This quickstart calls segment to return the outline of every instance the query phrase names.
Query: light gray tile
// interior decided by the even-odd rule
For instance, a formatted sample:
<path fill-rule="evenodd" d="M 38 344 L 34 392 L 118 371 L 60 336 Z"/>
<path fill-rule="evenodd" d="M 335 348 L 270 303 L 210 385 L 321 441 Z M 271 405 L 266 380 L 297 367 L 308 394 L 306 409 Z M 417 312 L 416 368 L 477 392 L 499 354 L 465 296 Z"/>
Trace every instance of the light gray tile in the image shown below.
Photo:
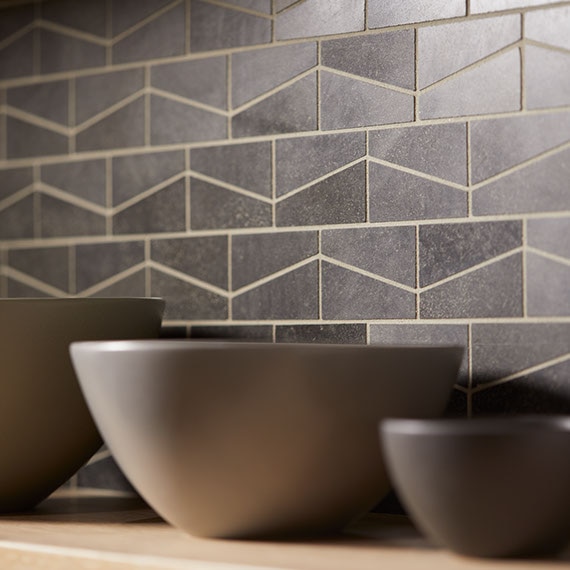
<path fill-rule="evenodd" d="M 69 87 L 67 81 L 54 81 L 56 82 L 43 83 L 13 88 L 7 90 L 7 101 L 8 105 L 39 117 L 65 125 L 68 124 L 69 111 L 68 96 Z"/>
<path fill-rule="evenodd" d="M 421 94 L 419 100 L 419 112 L 422 119 L 496 113 L 520 110 L 520 82 L 521 70 L 519 49 L 512 49 L 472 69 L 467 70 L 430 90 Z"/>
<path fill-rule="evenodd" d="M 524 7 L 530 7 L 555 3 L 559 0 L 471 0 L 471 4 L 470 9 L 472 14 L 514 9 Z"/>
<path fill-rule="evenodd" d="M 28 275 L 51 286 L 59 289 L 64 292 L 69 292 L 69 247 L 51 247 L 46 248 L 20 249 L 9 251 L 8 256 L 8 265 L 12 268 Z"/>
<path fill-rule="evenodd" d="M 559 218 L 529 219 L 527 222 L 527 242 L 529 246 L 556 255 L 570 259 L 570 217 Z"/>
<path fill-rule="evenodd" d="M 565 49 L 570 50 L 570 35 L 568 32 L 570 29 L 570 6 L 562 6 L 562 7 L 543 10 L 532 11 L 525 14 L 525 37 L 532 40 L 548 44 Z"/>
<path fill-rule="evenodd" d="M 366 344 L 366 325 L 362 324 L 328 324 L 324 325 L 317 324 L 303 325 L 276 326 L 276 342 L 281 343 L 306 343 L 329 344 Z"/>
<path fill-rule="evenodd" d="M 467 213 L 467 193 L 451 187 L 418 177 L 414 175 L 371 162 L 369 166 L 369 178 L 370 222 L 412 220 L 465 217 Z"/>
<path fill-rule="evenodd" d="M 48 195 L 42 194 L 40 212 L 41 216 L 40 221 L 41 238 L 72 236 L 105 235 L 105 218 L 100 215 L 73 205 Z"/>
<path fill-rule="evenodd" d="M 0 79 L 5 79 L 32 75 L 34 68 L 34 37 L 37 31 L 31 31 L 0 49 Z"/>
<path fill-rule="evenodd" d="M 12 7 L 4 7 L 0 9 L 0 41 L 3 41 L 13 34 L 17 32 L 24 27 L 30 24 L 34 19 L 34 7 L 31 3 Z"/>
<path fill-rule="evenodd" d="M 528 251 L 526 258 L 527 302 L 528 316 L 570 316 L 570 265 L 559 263 Z"/>
<path fill-rule="evenodd" d="M 280 12 L 292 5 L 296 3 L 299 0 L 274 0 L 276 11 L 276 12 Z"/>
<path fill-rule="evenodd" d="M 525 51 L 525 79 L 527 108 L 532 109 L 570 105 L 570 54 L 553 51 L 534 46 L 528 45 Z"/>
<path fill-rule="evenodd" d="M 102 66 L 105 64 L 106 52 L 106 48 L 100 45 L 69 36 L 50 31 L 45 29 L 40 29 L 40 47 L 41 45 L 40 68 L 42 73 L 52 73 L 71 70 Z"/>
<path fill-rule="evenodd" d="M 106 171 L 105 162 L 102 158 L 101 160 L 92 160 L 68 162 L 64 163 L 43 165 L 41 168 L 41 181 L 51 186 L 62 190 L 80 198 L 85 199 L 100 205 L 106 205 Z"/>
<path fill-rule="evenodd" d="M 126 31 L 143 20 L 150 17 L 156 12 L 170 3 L 172 0 L 111 0 L 112 7 L 111 11 L 112 31 L 114 36 Z"/>
<path fill-rule="evenodd" d="M 370 83 L 323 71 L 321 75 L 321 113 L 323 129 L 335 129 L 387 124 L 411 121 L 414 116 L 414 100 L 412 95 L 395 91 Z M 347 101 L 352 102 L 348 106 Z"/>
<path fill-rule="evenodd" d="M 0 239 L 24 239 L 34 237 L 34 200 L 33 196 L 27 196 L 14 204 L 0 210 Z"/>
<path fill-rule="evenodd" d="M 68 150 L 68 138 L 65 136 L 50 130 L 39 127 L 12 117 L 8 116 L 6 120 L 7 144 L 7 158 L 21 158 L 35 156 L 42 156 L 62 154 L 67 154 Z"/>
<path fill-rule="evenodd" d="M 81 0 L 80 7 L 75 0 L 51 0 L 41 4 L 41 13 L 42 19 L 92 34 L 102 36 L 106 36 L 106 4 L 100 0 Z"/>
<path fill-rule="evenodd" d="M 466 15 L 466 5 L 465 0 L 431 0 L 428 2 L 418 2 L 414 0 L 401 0 L 397 2 L 368 1 L 368 26 L 371 28 L 377 28 L 409 23 L 420 22 L 458 17 Z"/>
<path fill-rule="evenodd" d="M 208 339 L 253 342 L 273 342 L 273 327 L 270 325 L 224 325 L 220 326 L 210 325 L 211 326 L 191 326 L 189 337 L 193 339 Z"/>
<path fill-rule="evenodd" d="M 31 185 L 33 181 L 33 172 L 31 167 L 29 168 L 22 168 L 0 169 L 0 200 L 4 199 L 25 188 Z"/>
<path fill-rule="evenodd" d="M 272 14 L 272 0 L 226 0 L 226 3 L 230 4 L 247 9 L 251 10 L 256 11 L 263 14 Z"/>
<path fill-rule="evenodd" d="M 146 289 L 146 278 L 144 269 L 137 272 L 107 286 L 93 294 L 92 297 L 143 297 L 147 296 Z"/>

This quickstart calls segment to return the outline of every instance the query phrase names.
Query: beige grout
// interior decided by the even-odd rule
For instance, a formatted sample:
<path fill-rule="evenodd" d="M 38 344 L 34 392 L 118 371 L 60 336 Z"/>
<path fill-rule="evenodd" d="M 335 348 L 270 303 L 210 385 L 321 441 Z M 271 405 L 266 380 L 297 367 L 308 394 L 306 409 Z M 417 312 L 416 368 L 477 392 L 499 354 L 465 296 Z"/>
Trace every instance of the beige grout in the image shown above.
<path fill-rule="evenodd" d="M 520 51 L 520 106 L 522 112 L 526 109 L 526 82 L 525 78 L 526 72 L 526 66 L 525 62 L 526 54 L 526 44 L 523 40 L 523 42 L 519 49 Z M 521 38 L 525 39 L 525 15 L 521 13 Z"/>

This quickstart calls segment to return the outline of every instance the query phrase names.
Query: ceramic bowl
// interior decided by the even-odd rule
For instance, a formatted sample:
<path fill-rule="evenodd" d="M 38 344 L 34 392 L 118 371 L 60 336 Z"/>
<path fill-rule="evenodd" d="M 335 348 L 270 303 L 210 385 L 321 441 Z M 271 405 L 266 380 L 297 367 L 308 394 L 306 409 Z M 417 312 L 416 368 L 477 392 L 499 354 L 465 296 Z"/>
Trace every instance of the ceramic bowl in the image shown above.
<path fill-rule="evenodd" d="M 381 440 L 390 476 L 407 510 L 419 527 L 436 542 L 461 554 L 484 557 L 507 557 L 548 554 L 563 549 L 570 539 L 570 417 L 543 416 L 521 417 L 428 420 L 422 421 L 391 419 L 380 424 Z"/>
<path fill-rule="evenodd" d="M 460 365 L 461 347 L 401 348 L 260 344 L 165 340 L 161 341 L 78 343 L 71 345 L 72 358 L 90 409 L 113 455 L 133 485 L 158 513 L 175 525 L 195 535 L 210 537 L 245 538 L 321 533 L 339 529 L 374 505 L 390 488 L 377 444 L 377 421 L 388 416 L 431 417 L 443 412 Z"/>
<path fill-rule="evenodd" d="M 0 299 L 0 511 L 4 512 L 28 509 L 34 506 L 69 478 L 101 446 L 101 439 L 86 406 L 69 358 L 69 344 L 74 340 L 146 338 L 158 336 L 164 303 L 158 299 Z"/>

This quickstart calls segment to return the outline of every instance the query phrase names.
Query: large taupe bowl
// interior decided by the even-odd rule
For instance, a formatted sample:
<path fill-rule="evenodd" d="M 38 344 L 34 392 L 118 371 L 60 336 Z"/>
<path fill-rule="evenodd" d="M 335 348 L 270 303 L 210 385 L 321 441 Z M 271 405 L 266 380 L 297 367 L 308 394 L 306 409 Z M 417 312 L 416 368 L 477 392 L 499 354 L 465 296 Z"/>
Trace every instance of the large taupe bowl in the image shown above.
<path fill-rule="evenodd" d="M 0 512 L 23 510 L 33 507 L 69 478 L 101 445 L 100 436 L 93 422 L 76 379 L 69 356 L 69 343 L 78 340 L 147 338 L 158 336 L 165 302 L 159 299 L 0 299 Z"/>
<path fill-rule="evenodd" d="M 377 422 L 387 416 L 432 417 L 442 413 L 455 380 L 462 355 L 461 347 L 420 347 L 398 348 L 171 341 L 75 343 L 70 351 L 85 397 L 103 436 L 122 469 L 139 492 L 166 520 L 193 534 L 208 537 L 249 538 L 327 532 L 341 528 L 373 506 L 390 488 L 377 442 Z"/>

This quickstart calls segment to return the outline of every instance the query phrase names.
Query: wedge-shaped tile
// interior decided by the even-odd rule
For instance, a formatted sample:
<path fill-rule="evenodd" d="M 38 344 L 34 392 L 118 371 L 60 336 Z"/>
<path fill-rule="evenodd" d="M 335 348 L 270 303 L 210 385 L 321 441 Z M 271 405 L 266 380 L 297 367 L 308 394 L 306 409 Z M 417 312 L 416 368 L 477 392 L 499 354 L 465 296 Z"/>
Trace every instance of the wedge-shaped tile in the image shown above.
<path fill-rule="evenodd" d="M 77 38 L 44 29 L 39 30 L 41 50 L 40 53 L 40 68 L 42 73 L 54 73 L 64 71 L 97 67 L 105 65 L 106 55 L 106 47 Z"/>
<path fill-rule="evenodd" d="M 570 265 L 557 262 L 539 255 L 529 252 L 526 257 L 527 309 L 529 316 L 570 316 Z"/>
<path fill-rule="evenodd" d="M 522 317 L 523 313 L 522 286 L 522 256 L 519 252 L 502 260 L 475 270 L 454 280 L 442 284 L 432 289 L 420 293 L 420 317 L 424 319 L 439 318 L 480 318 L 503 317 Z"/>
<path fill-rule="evenodd" d="M 270 96 L 251 107 L 234 116 L 232 120 L 232 132 L 235 137 L 241 137 L 276 134 L 317 130 L 317 87 L 316 74 L 314 73 L 297 81 L 293 84 Z"/>
<path fill-rule="evenodd" d="M 254 289 L 245 292 L 232 299 L 232 314 L 234 320 L 262 320 L 277 319 L 281 320 L 304 319 L 317 319 L 319 310 L 318 301 L 318 263 L 314 261 L 304 266 L 292 271 Z"/>
<path fill-rule="evenodd" d="M 78 488 L 102 489 L 120 491 L 133 493 L 134 489 L 129 482 L 116 463 L 111 455 L 97 461 L 92 460 L 80 469 L 76 474 Z"/>
<path fill-rule="evenodd" d="M 8 252 L 8 266 L 60 290 L 64 292 L 69 292 L 70 281 L 69 277 L 69 260 L 70 256 L 68 247 L 49 247 L 47 248 L 19 249 L 12 250 Z"/>
<path fill-rule="evenodd" d="M 195 339 L 214 339 L 218 340 L 223 339 L 260 342 L 273 342 L 273 325 L 205 325 L 201 326 L 199 325 L 190 327 L 189 337 Z"/>
<path fill-rule="evenodd" d="M 415 294 L 324 261 L 322 267 L 322 315 L 324 319 L 397 319 L 416 318 L 416 298 Z"/>
<path fill-rule="evenodd" d="M 190 196 L 191 228 L 195 230 L 202 229 L 244 228 L 270 226 L 272 222 L 272 208 L 271 204 L 228 190 L 198 179 L 192 178 L 190 182 L 191 187 Z"/>
<path fill-rule="evenodd" d="M 40 219 L 40 225 L 41 237 L 45 238 L 69 236 L 89 236 L 87 235 L 99 236 L 105 234 L 106 222 L 104 216 L 52 197 L 48 195 L 41 194 Z"/>
<path fill-rule="evenodd" d="M 467 181 L 467 140 L 466 125 L 462 123 L 453 123 L 380 130 L 369 133 L 369 152 L 371 156 L 457 183 L 466 185 Z"/>
<path fill-rule="evenodd" d="M 386 2 L 376 1 L 368 2 L 368 27 L 375 28 L 393 26 L 401 24 L 429 21 L 464 16 L 466 13 L 466 4 L 464 0 L 431 0 L 428 2 L 418 2 L 414 0 L 401 0 L 398 2 Z"/>
<path fill-rule="evenodd" d="M 34 196 L 27 196 L 14 204 L 0 210 L 0 239 L 25 239 L 34 237 Z"/>
<path fill-rule="evenodd" d="M 106 10 L 105 2 L 98 0 L 82 0 L 80 8 L 74 0 L 53 0 L 42 5 L 42 9 L 41 13 L 42 19 L 61 25 L 92 34 L 104 37 L 107 29 Z"/>
<path fill-rule="evenodd" d="M 321 74 L 321 127 L 326 130 L 388 124 L 412 121 L 414 116 L 414 99 L 412 95 L 393 90 L 367 82 L 324 71 Z"/>
<path fill-rule="evenodd" d="M 242 235 L 237 235 L 232 238 L 232 289 L 237 290 L 258 280 L 290 266 L 305 260 L 318 253 L 318 239 L 317 232 L 287 232 L 281 233 Z"/>
<path fill-rule="evenodd" d="M 31 31 L 22 36 L 18 36 L 17 39 L 0 49 L 0 79 L 5 79 L 32 75 L 34 67 L 34 43 L 35 31 Z"/>
<path fill-rule="evenodd" d="M 94 297 L 146 297 L 146 277 L 144 269 L 137 272 L 98 290 L 90 296 Z"/>
<path fill-rule="evenodd" d="M 457 189 L 398 170 L 375 163 L 369 162 L 369 179 L 370 221 L 375 222 L 465 217 L 467 213 L 467 193 Z"/>
<path fill-rule="evenodd" d="M 68 154 L 68 137 L 59 133 L 45 128 L 39 127 L 24 121 L 9 116 L 6 118 L 7 152 L 7 158 L 18 158 L 64 154 Z"/>
<path fill-rule="evenodd" d="M 527 242 L 530 247 L 536 248 L 549 253 L 570 259 L 570 217 L 559 218 L 529 219 L 527 222 Z"/>
<path fill-rule="evenodd" d="M 520 88 L 521 66 L 520 54 L 518 49 L 512 49 L 487 61 L 476 67 L 469 69 L 421 94 L 419 100 L 419 112 L 422 119 L 436 118 L 497 113 L 520 110 Z"/>
<path fill-rule="evenodd" d="M 69 105 L 68 100 L 69 86 L 67 81 L 56 81 L 44 83 L 36 84 L 13 88 L 7 90 L 7 104 L 12 107 L 51 121 L 64 125 L 68 125 L 69 113 Z"/>
<path fill-rule="evenodd" d="M 470 10 L 472 14 L 506 10 L 533 6 L 550 4 L 558 2 L 558 0 L 471 0 Z"/>
<path fill-rule="evenodd" d="M 366 218 L 365 171 L 365 163 L 362 161 L 353 166 L 333 175 L 318 183 L 279 202 L 276 207 L 276 221 L 278 226 L 298 226 L 364 222 Z"/>
<path fill-rule="evenodd" d="M 568 189 L 568 182 L 570 175 L 570 150 L 567 149 L 523 168 L 473 191 L 473 213 L 477 215 L 522 213 L 556 211 L 562 211 L 570 209 L 570 193 Z"/>
<path fill-rule="evenodd" d="M 570 53 L 563 53 L 528 45 L 525 52 L 525 70 L 526 102 L 529 109 L 565 106 L 570 105 Z"/>
<path fill-rule="evenodd" d="M 503 222 L 486 222 L 451 224 L 423 225 L 419 227 L 419 266 L 420 286 L 424 287 L 446 278 L 522 246 L 522 221 L 505 221 Z"/>
<path fill-rule="evenodd" d="M 352 266 L 411 287 L 415 287 L 416 277 L 416 228 L 409 225 L 389 228 L 352 228 L 329 230 L 323 230 L 321 237 L 321 250 L 322 254 Z"/>
<path fill-rule="evenodd" d="M 27 285 L 16 280 L 15 279 L 7 278 L 6 283 L 7 296 L 10 298 L 46 298 L 51 296 L 45 292 Z"/>
<path fill-rule="evenodd" d="M 35 16 L 34 11 L 34 5 L 29 4 L 10 7 L 4 7 L 0 13 L 0 41 L 3 41 L 29 24 L 33 21 Z"/>
<path fill-rule="evenodd" d="M 27 187 L 31 185 L 33 181 L 33 172 L 31 167 L 20 168 L 0 169 L 0 201 Z"/>
<path fill-rule="evenodd" d="M 303 343 L 332 344 L 366 344 L 366 324 L 328 324 L 324 325 L 316 324 L 310 324 L 308 325 L 285 325 L 276 327 L 276 342 Z"/>
<path fill-rule="evenodd" d="M 272 0 L 226 0 L 226 3 L 234 5 L 238 7 L 244 8 L 249 10 L 256 11 L 262 14 L 272 14 Z"/>
<path fill-rule="evenodd" d="M 531 40 L 570 50 L 570 6 L 565 6 L 561 7 L 544 10 L 532 11 L 525 14 L 525 37 Z"/>
<path fill-rule="evenodd" d="M 154 14 L 169 4 L 173 0 L 111 0 L 112 7 L 111 12 L 112 32 L 114 36 L 124 32 L 130 28 L 149 18 Z"/>
<path fill-rule="evenodd" d="M 276 12 L 278 13 L 293 5 L 294 4 L 300 0 L 274 0 Z"/>

